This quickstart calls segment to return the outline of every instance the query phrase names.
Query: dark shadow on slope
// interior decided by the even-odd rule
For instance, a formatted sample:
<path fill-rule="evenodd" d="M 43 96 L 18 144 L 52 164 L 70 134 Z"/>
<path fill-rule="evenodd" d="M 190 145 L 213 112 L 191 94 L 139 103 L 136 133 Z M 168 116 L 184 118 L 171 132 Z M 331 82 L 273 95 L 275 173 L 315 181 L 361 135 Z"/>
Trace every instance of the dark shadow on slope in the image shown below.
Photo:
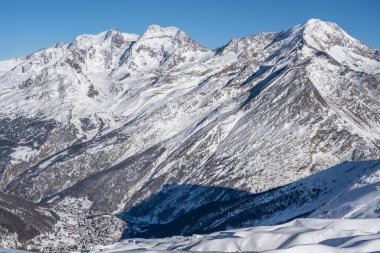
<path fill-rule="evenodd" d="M 257 194 L 227 188 L 195 185 L 167 185 L 163 190 L 136 206 L 135 206 L 118 216 L 127 222 L 128 226 L 121 238 L 141 237 L 145 238 L 164 237 L 176 235 L 187 235 L 209 233 L 229 229 L 282 223 L 293 219 L 306 216 L 330 200 L 344 189 L 359 179 L 360 176 L 367 175 L 380 168 L 380 160 L 349 162 L 337 165 L 287 185 Z M 166 201 L 171 198 L 172 194 L 185 194 L 174 204 L 179 207 L 187 201 L 189 190 L 206 193 L 214 192 L 208 195 L 208 203 L 183 213 L 178 213 L 176 218 L 165 224 L 158 224 L 147 219 L 149 215 L 156 216 L 155 205 Z M 212 201 L 211 196 L 215 196 L 219 192 L 225 192 L 229 199 Z M 165 216 L 174 213 L 175 209 L 161 210 Z M 145 216 L 144 222 L 139 221 L 140 216 Z M 238 195 L 243 193 L 243 197 Z"/>
<path fill-rule="evenodd" d="M 243 107 L 248 104 L 258 95 L 267 87 L 278 77 L 286 70 L 286 66 L 282 68 L 277 70 L 270 74 L 269 76 L 262 80 L 258 82 L 255 86 L 251 88 L 250 93 L 247 99 L 241 104 L 240 108 L 244 108 Z M 245 85 L 246 82 L 248 82 L 254 79 L 254 78 L 248 81 L 246 81 L 252 77 L 248 77 L 248 79 L 241 85 Z M 252 75 L 255 76 L 255 74 Z"/>
<path fill-rule="evenodd" d="M 246 191 L 216 186 L 206 186 L 190 184 L 167 184 L 158 192 L 137 205 L 120 214 L 119 217 L 129 222 L 141 224 L 161 224 L 171 220 L 173 220 L 189 212 L 202 206 L 206 203 L 213 203 L 219 201 L 227 201 L 249 195 L 250 193 Z"/>
<path fill-rule="evenodd" d="M 258 70 L 248 77 L 241 85 L 242 86 L 244 86 L 254 80 L 262 75 L 274 66 L 267 66 L 263 65 L 265 66 L 260 66 L 259 70 Z"/>

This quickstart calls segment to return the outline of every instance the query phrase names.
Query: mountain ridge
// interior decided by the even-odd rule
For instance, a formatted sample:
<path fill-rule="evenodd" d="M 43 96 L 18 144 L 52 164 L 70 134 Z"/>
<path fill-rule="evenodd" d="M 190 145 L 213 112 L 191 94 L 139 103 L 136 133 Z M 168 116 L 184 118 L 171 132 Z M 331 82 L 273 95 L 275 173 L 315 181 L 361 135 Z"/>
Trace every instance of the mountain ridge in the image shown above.
<path fill-rule="evenodd" d="M 107 222 L 114 222 L 115 214 L 120 216 L 157 193 L 166 185 L 200 185 L 229 188 L 257 194 L 288 184 L 341 163 L 379 159 L 380 135 L 380 105 L 378 99 L 380 92 L 380 64 L 379 51 L 368 47 L 348 35 L 335 24 L 313 19 L 282 32 L 253 35 L 231 41 L 221 48 L 213 50 L 204 47 L 177 28 L 163 28 L 153 25 L 141 36 L 122 33 L 112 29 L 96 35 L 83 35 L 71 44 L 60 44 L 36 52 L 17 62 L 5 64 L 12 68 L 0 77 L 0 153 L 1 191 L 41 204 L 49 203 L 62 212 L 62 208 L 72 203 L 78 206 L 80 213 L 71 213 L 69 217 L 80 217 L 84 214 L 111 215 Z M 170 222 L 213 201 L 241 198 L 240 193 L 230 191 L 224 195 L 206 188 L 195 191 L 184 187 L 171 195 L 165 195 L 158 204 L 148 205 L 152 225 Z M 119 235 L 120 225 L 115 225 L 109 234 Z M 81 211 L 80 202 L 87 203 Z M 165 203 L 172 208 L 168 216 L 168 210 Z"/>

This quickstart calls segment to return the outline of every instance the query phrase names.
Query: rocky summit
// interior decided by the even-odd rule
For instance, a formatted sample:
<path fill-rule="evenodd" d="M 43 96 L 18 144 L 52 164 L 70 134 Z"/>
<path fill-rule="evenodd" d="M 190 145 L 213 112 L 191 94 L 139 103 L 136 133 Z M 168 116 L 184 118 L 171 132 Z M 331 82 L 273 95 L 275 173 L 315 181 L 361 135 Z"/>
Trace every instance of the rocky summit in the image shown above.
<path fill-rule="evenodd" d="M 76 250 L 99 244 L 108 244 L 129 236 L 154 237 L 209 232 L 252 225 L 270 225 L 309 215 L 341 217 L 353 210 L 341 208 L 334 216 L 330 211 L 340 205 L 330 202 L 362 177 L 369 177 L 379 169 L 380 151 L 380 51 L 369 47 L 347 34 L 337 24 L 313 19 L 282 32 L 261 33 L 238 39 L 234 38 L 226 45 L 216 49 L 206 48 L 177 28 L 152 25 L 141 35 L 123 33 L 113 29 L 94 35 L 80 35 L 71 44 L 59 43 L 24 57 L 0 62 L 0 213 L 18 221 L 19 227 L 7 224 L 8 218 L 0 218 L 0 245 L 46 251 Z M 374 205 L 371 217 L 380 216 Z"/>

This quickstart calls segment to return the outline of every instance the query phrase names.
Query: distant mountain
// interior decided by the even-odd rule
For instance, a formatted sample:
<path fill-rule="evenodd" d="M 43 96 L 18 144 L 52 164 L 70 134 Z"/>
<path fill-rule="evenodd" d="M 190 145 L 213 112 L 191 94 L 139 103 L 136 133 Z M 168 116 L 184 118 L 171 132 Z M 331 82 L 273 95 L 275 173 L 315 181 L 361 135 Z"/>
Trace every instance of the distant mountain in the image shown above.
<path fill-rule="evenodd" d="M 114 29 L 95 35 L 81 35 L 71 44 L 58 44 L 38 51 L 24 58 L 0 62 L 0 186 L 2 191 L 39 204 L 47 203 L 63 217 L 65 207 L 76 205 L 69 217 L 85 217 L 89 223 L 97 216 L 107 217 L 107 224 L 116 224 L 107 233 L 110 242 L 118 235 L 123 224 L 112 215 L 117 215 L 134 226 L 133 234 L 142 227 L 179 221 L 196 211 L 219 202 L 239 203 L 240 199 L 262 194 L 272 199 L 271 190 L 294 182 L 334 166 L 350 162 L 363 162 L 358 175 L 380 158 L 380 51 L 371 48 L 350 36 L 336 24 L 313 19 L 282 32 L 261 33 L 232 41 L 215 51 L 204 47 L 175 27 L 163 28 L 152 24 L 142 36 L 120 32 Z M 99 227 L 86 236 L 92 240 L 89 245 L 99 243 Z M 202 231 L 215 231 L 190 222 L 184 226 Z M 278 222 L 264 217 L 257 217 L 266 224 Z M 332 199 L 332 195 L 320 199 L 321 206 Z M 288 215 L 289 220 L 302 213 L 301 209 Z M 77 235 L 70 246 L 77 245 L 81 235 Z M 52 248 L 67 247 L 63 244 L 46 246 Z M 355 180 L 349 177 L 344 187 Z M 257 200 L 255 207 L 260 206 L 264 200 Z M 347 171 L 343 169 L 341 177 L 345 177 Z M 278 206 L 269 206 L 276 212 Z M 306 192 L 305 199 L 312 193 Z"/>

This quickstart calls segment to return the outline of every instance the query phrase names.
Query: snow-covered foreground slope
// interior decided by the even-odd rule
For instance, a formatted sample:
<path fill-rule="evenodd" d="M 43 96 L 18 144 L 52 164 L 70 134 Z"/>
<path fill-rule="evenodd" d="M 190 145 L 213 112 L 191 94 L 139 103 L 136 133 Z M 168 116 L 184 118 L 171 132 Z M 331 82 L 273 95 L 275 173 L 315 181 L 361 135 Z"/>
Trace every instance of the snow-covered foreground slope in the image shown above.
<path fill-rule="evenodd" d="M 107 246 L 96 246 L 92 252 L 204 252 L 246 252 L 301 253 L 321 252 L 326 253 L 343 253 L 380 252 L 380 219 L 309 219 L 296 219 L 290 222 L 279 225 L 258 227 L 224 231 L 205 235 L 194 235 L 190 237 L 174 237 L 159 239 L 131 239 L 127 240 Z"/>

